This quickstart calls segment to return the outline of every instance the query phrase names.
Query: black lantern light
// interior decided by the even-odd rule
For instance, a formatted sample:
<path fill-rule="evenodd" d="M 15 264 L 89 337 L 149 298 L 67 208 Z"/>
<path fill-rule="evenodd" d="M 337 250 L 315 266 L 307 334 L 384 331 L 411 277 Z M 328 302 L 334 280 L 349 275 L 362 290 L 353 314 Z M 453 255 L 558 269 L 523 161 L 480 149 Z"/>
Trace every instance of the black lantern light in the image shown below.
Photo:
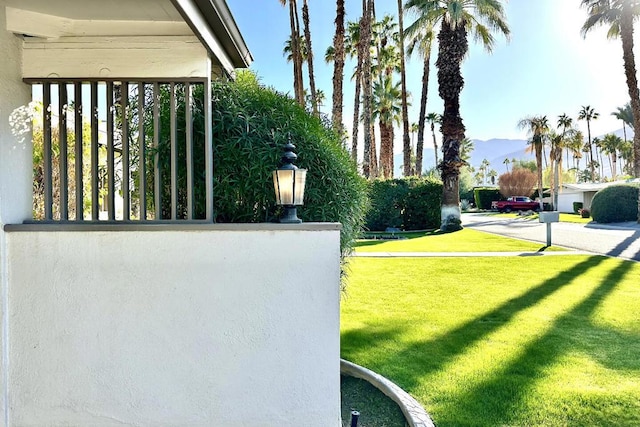
<path fill-rule="evenodd" d="M 301 223 L 302 221 L 297 216 L 297 211 L 296 206 L 303 205 L 303 200 L 305 187 L 306 175 L 307 170 L 303 169 L 299 169 L 292 163 L 297 159 L 297 155 L 293 151 L 296 147 L 291 143 L 290 136 L 289 141 L 284 147 L 284 154 L 282 157 L 282 166 L 273 172 L 273 178 L 276 197 L 276 204 L 280 205 L 284 207 L 284 213 L 278 222 L 285 223 Z"/>

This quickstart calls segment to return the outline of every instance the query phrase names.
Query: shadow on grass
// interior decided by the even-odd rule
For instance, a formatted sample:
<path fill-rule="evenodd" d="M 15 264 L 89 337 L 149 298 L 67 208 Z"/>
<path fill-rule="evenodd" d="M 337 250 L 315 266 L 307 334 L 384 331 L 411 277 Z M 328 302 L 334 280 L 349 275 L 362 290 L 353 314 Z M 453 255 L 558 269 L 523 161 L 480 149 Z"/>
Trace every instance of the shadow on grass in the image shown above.
<path fill-rule="evenodd" d="M 450 405 L 444 407 L 438 422 L 438 426 L 454 426 L 475 419 L 474 414 L 483 413 L 491 413 L 494 417 L 483 422 L 493 425 L 519 425 L 526 420 L 514 418 L 513 415 L 522 404 L 535 381 L 545 375 L 545 369 L 550 367 L 562 355 L 569 351 L 576 351 L 586 354 L 608 368 L 618 370 L 636 370 L 640 368 L 640 362 L 635 355 L 640 348 L 640 336 L 636 334 L 628 334 L 593 324 L 590 319 L 598 306 L 616 287 L 633 265 L 629 262 L 621 262 L 585 299 L 573 308 L 556 319 L 544 335 L 530 343 L 517 358 L 510 363 L 490 380 L 471 389 Z M 612 396 L 605 402 L 597 399 L 607 399 L 599 393 L 590 403 L 588 396 L 578 397 L 582 406 L 587 408 L 583 418 L 572 419 L 576 414 L 566 414 L 567 420 L 554 420 L 559 425 L 639 425 L 640 414 L 624 414 L 627 403 L 618 401 L 616 396 Z M 610 413 L 594 408 L 617 404 L 621 418 L 617 420 L 606 419 Z M 491 396 L 490 403 L 486 396 Z M 589 410 L 590 405 L 595 406 Z M 461 418 L 461 414 L 467 415 Z"/>
<path fill-rule="evenodd" d="M 419 379 L 441 369 L 454 358 L 464 352 L 475 343 L 510 322 L 519 312 L 532 306 L 562 288 L 589 269 L 598 265 L 608 258 L 600 256 L 592 256 L 566 271 L 562 272 L 518 296 L 508 300 L 492 310 L 472 319 L 436 338 L 408 343 L 399 353 L 389 353 L 376 361 L 377 366 L 367 366 L 372 369 L 384 369 L 382 375 L 390 375 L 395 366 L 402 366 L 401 370 L 412 374 L 401 377 L 392 377 L 402 388 L 411 389 L 419 385 Z M 399 321 L 397 325 L 387 325 L 384 329 L 367 327 L 343 333 L 341 339 L 345 353 L 343 357 L 351 359 L 361 351 L 366 351 L 372 346 L 384 346 L 386 341 L 395 342 L 407 325 Z"/>

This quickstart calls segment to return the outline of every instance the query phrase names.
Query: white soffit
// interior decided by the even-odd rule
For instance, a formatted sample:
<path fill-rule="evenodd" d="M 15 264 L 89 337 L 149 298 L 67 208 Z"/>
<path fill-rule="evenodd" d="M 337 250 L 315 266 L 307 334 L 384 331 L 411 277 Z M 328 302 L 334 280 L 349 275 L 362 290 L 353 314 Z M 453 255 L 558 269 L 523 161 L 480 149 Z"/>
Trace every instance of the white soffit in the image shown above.
<path fill-rule="evenodd" d="M 188 25 L 183 21 L 152 21 L 130 20 L 115 20 L 75 19 L 26 10 L 7 7 L 6 11 L 7 23 L 7 30 L 19 34 L 24 34 L 30 36 L 46 38 L 53 38 L 79 36 L 140 36 L 144 35 L 155 36 L 188 36 L 193 34 Z"/>

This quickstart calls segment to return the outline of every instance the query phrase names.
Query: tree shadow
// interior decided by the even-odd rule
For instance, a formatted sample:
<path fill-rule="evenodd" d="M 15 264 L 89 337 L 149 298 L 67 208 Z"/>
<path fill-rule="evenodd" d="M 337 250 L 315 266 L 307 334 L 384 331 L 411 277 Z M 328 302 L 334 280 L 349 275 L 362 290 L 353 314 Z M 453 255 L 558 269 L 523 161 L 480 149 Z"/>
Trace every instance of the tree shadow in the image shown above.
<path fill-rule="evenodd" d="M 392 370 L 394 365 L 403 365 L 402 370 L 411 371 L 412 375 L 404 377 L 397 382 L 404 389 L 411 389 L 419 385 L 419 379 L 441 369 L 455 357 L 463 353 L 470 347 L 482 339 L 510 322 L 519 312 L 532 306 L 551 295 L 568 284 L 581 275 L 587 270 L 600 264 L 607 258 L 600 256 L 592 256 L 583 261 L 545 281 L 538 286 L 530 289 L 518 296 L 510 299 L 493 309 L 464 323 L 440 336 L 430 339 L 408 343 L 398 352 L 390 352 L 378 362 L 380 368 Z M 376 330 L 367 328 L 351 331 L 344 335 L 344 339 L 355 339 L 359 342 L 377 346 L 384 346 L 384 341 L 396 341 L 399 337 L 391 335 L 397 333 L 401 334 L 406 327 L 406 323 L 395 325 L 387 325 L 387 330 L 381 330 L 385 333 L 380 335 L 381 329 Z M 388 376 L 391 372 L 379 372 Z M 382 343 L 376 340 L 382 337 Z M 352 355 L 346 354 L 347 359 Z"/>
<path fill-rule="evenodd" d="M 617 257 L 621 255 L 624 250 L 628 248 L 631 244 L 640 238 L 640 231 L 636 231 L 617 245 L 611 250 L 606 254 L 613 257 Z"/>
<path fill-rule="evenodd" d="M 636 370 L 640 368 L 640 362 L 635 358 L 622 358 L 615 353 L 621 350 L 637 352 L 640 348 L 640 335 L 624 333 L 595 325 L 589 319 L 601 303 L 616 287 L 632 266 L 631 262 L 621 262 L 593 291 L 590 295 L 573 308 L 556 319 L 544 335 L 533 341 L 523 350 L 522 354 L 489 380 L 476 386 L 466 392 L 452 403 L 444 406 L 439 425 L 459 425 L 461 413 L 466 414 L 480 413 L 486 410 L 487 401 L 486 396 L 492 396 L 490 412 L 498 415 L 498 419 L 491 419 L 491 425 L 516 425 L 523 420 L 514 419 L 514 415 L 537 379 L 545 375 L 544 371 L 552 365 L 561 355 L 570 350 L 583 352 L 610 369 L 623 370 Z M 585 422 L 583 420 L 557 420 L 560 425 Z M 613 421 L 601 420 L 612 426 Z M 604 425 L 595 420 L 595 425 Z M 635 424 L 639 421 L 636 413 Z M 584 336 L 589 338 L 585 344 Z"/>

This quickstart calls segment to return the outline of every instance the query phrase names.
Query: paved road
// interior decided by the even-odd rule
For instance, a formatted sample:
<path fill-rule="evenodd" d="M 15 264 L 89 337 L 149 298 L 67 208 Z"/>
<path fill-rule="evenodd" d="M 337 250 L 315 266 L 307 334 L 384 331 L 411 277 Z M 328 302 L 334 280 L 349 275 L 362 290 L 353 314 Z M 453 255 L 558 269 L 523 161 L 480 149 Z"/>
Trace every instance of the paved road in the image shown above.
<path fill-rule="evenodd" d="M 636 223 L 629 223 L 610 225 L 559 223 L 552 224 L 552 244 L 594 253 L 640 261 L 640 225 Z M 532 220 L 506 218 L 500 215 L 465 213 L 462 217 L 463 226 L 482 231 L 539 242 L 546 244 L 546 225 Z"/>

